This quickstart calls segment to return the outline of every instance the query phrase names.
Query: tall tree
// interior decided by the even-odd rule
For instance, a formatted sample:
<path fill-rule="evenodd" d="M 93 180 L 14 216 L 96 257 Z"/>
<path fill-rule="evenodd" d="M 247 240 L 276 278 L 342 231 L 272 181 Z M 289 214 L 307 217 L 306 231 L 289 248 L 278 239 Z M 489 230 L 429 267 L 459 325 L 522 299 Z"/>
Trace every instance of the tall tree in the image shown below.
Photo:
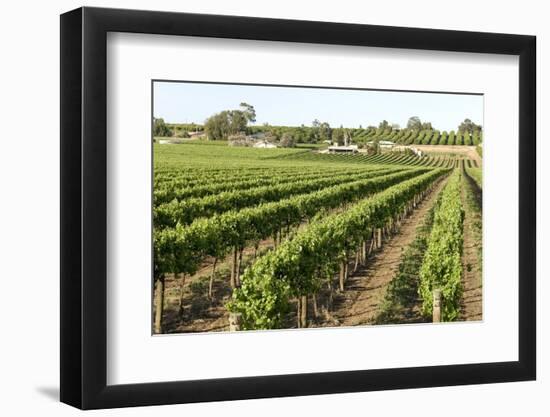
<path fill-rule="evenodd" d="M 165 137 L 174 135 L 173 134 L 171 130 L 166 124 L 163 118 L 153 118 L 153 136 Z"/>
<path fill-rule="evenodd" d="M 469 119 L 467 118 L 459 125 L 458 130 L 460 132 L 466 132 L 472 134 L 476 131 L 481 133 L 482 128 L 481 126 L 476 124 Z"/>
<path fill-rule="evenodd" d="M 246 103 L 240 103 L 240 110 L 225 110 L 209 117 L 205 122 L 204 128 L 209 139 L 214 140 L 222 140 L 227 139 L 230 135 L 234 135 L 246 131 L 248 123 L 252 123 L 256 121 L 256 113 L 254 107 Z"/>
<path fill-rule="evenodd" d="M 336 143 L 340 146 L 344 145 L 345 143 L 345 134 L 344 129 L 341 127 L 332 130 L 332 143 Z"/>
<path fill-rule="evenodd" d="M 327 122 L 321 122 L 316 118 L 312 123 L 312 129 L 314 138 L 316 142 L 328 140 L 331 140 L 332 134 L 332 130 L 330 126 Z"/>
<path fill-rule="evenodd" d="M 256 122 L 256 112 L 253 106 L 247 103 L 243 102 L 240 105 L 241 110 L 246 118 L 248 122 L 252 123 Z"/>
<path fill-rule="evenodd" d="M 422 123 L 419 117 L 417 116 L 413 116 L 409 118 L 407 124 L 407 129 L 417 130 L 418 131 L 422 129 Z"/>
<path fill-rule="evenodd" d="M 279 143 L 281 147 L 285 147 L 287 148 L 294 147 L 295 145 L 295 140 L 293 136 L 288 132 L 283 133 L 283 134 Z"/>

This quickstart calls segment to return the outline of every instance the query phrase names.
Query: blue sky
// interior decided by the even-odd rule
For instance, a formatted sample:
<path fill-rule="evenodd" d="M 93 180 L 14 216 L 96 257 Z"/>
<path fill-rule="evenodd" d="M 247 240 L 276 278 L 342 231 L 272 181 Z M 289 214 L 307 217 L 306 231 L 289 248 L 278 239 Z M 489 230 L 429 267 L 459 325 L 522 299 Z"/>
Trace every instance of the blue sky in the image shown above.
<path fill-rule="evenodd" d="M 456 130 L 458 124 L 468 117 L 477 124 L 483 124 L 483 96 L 471 95 L 424 93 L 311 88 L 277 87 L 171 82 L 154 82 L 154 116 L 163 118 L 168 123 L 203 123 L 206 118 L 217 112 L 228 109 L 237 109 L 242 101 L 255 106 L 257 117 L 256 124 L 299 126 L 303 124 L 309 127 L 314 119 L 329 123 L 332 127 L 354 127 L 376 125 L 384 119 L 404 127 L 409 117 L 418 116 L 423 122 L 428 121 L 439 130 Z"/>

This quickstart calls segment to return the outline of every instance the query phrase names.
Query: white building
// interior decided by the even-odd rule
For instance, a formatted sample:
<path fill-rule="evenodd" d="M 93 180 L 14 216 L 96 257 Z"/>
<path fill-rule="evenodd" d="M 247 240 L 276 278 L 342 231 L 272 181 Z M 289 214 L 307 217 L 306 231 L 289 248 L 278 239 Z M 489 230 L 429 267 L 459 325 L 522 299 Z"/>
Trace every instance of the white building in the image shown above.
<path fill-rule="evenodd" d="M 341 146 L 336 145 L 334 146 L 329 146 L 328 148 L 328 152 L 331 153 L 357 153 L 358 151 L 358 147 L 357 145 L 353 145 Z"/>
<path fill-rule="evenodd" d="M 378 142 L 380 149 L 392 149 L 395 145 L 395 143 L 390 141 L 380 141 Z M 373 145 L 374 143 L 374 141 L 369 141 L 371 142 L 367 142 L 367 145 Z"/>
<path fill-rule="evenodd" d="M 185 142 L 181 139 L 173 138 L 171 139 L 159 139 L 158 142 L 160 144 L 180 144 Z"/>
<path fill-rule="evenodd" d="M 271 148 L 276 148 L 278 147 L 274 144 L 266 141 L 259 141 L 252 146 L 255 148 L 266 148 L 273 149 Z"/>

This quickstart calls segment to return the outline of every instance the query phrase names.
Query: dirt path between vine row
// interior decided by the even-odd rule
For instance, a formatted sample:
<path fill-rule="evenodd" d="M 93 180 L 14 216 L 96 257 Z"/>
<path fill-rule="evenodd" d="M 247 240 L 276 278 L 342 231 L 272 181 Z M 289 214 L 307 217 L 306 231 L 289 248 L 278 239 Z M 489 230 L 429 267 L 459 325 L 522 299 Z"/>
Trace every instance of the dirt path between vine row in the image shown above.
<path fill-rule="evenodd" d="M 473 224 L 475 220 L 475 214 L 469 205 L 467 200 L 465 187 L 470 187 L 478 200 L 477 185 L 465 174 L 465 179 L 463 185 L 461 194 L 465 215 L 463 229 L 463 237 L 464 235 L 462 260 L 463 272 L 463 279 L 462 277 L 463 291 L 459 320 L 464 321 L 469 321 L 482 320 L 482 283 L 481 272 L 479 266 L 478 250 L 473 229 Z M 477 201 L 478 205 L 481 202 Z"/>
<path fill-rule="evenodd" d="M 334 309 L 331 314 L 340 326 L 351 326 L 372 324 L 379 312 L 379 307 L 384 298 L 387 287 L 395 275 L 400 263 L 402 252 L 414 241 L 416 234 L 416 230 L 435 203 L 437 197 L 448 180 L 444 179 L 438 183 L 434 189 L 419 205 L 416 209 L 402 224 L 400 231 L 384 243 L 381 249 L 370 258 L 365 267 L 360 267 L 356 273 L 348 278 L 345 291 L 335 301 Z"/>

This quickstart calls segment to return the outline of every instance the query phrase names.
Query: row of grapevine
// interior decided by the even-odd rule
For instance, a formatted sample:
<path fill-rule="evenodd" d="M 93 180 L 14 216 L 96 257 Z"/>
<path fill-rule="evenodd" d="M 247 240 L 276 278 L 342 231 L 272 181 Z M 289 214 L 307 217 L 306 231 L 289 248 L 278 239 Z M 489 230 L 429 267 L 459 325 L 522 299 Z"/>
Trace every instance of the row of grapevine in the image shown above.
<path fill-rule="evenodd" d="M 451 168 L 456 167 L 458 160 L 454 158 L 446 156 L 426 156 L 420 157 L 402 152 L 387 152 L 375 155 L 357 154 L 329 154 L 313 153 L 290 155 L 283 158 L 286 161 L 294 160 L 299 161 L 346 163 L 351 167 L 354 164 L 370 164 L 420 166 L 442 167 Z M 474 160 L 467 160 L 469 165 L 476 168 L 478 163 Z"/>
<path fill-rule="evenodd" d="M 455 170 L 441 194 L 436 205 L 433 227 L 429 236 L 427 249 L 421 266 L 419 293 L 423 301 L 422 310 L 424 315 L 431 316 L 433 311 L 433 289 L 440 289 L 442 293 L 441 317 L 443 321 L 454 321 L 459 315 L 459 304 L 462 293 L 462 265 L 461 258 L 463 247 L 463 226 L 464 212 L 461 200 L 461 170 Z"/>
<path fill-rule="evenodd" d="M 341 169 L 337 170 L 301 170 L 297 172 L 279 175 L 273 173 L 244 178 L 237 177 L 218 182 L 208 181 L 206 184 L 185 186 L 172 183 L 155 184 L 154 197 L 154 205 L 156 206 L 163 203 L 167 203 L 175 199 L 180 200 L 191 198 L 198 198 L 219 193 L 231 191 L 248 190 L 255 188 L 268 186 L 272 187 L 299 181 L 314 180 L 326 178 L 333 178 L 345 175 L 354 175 L 353 171 Z M 381 169 L 381 167 L 369 167 L 359 172 L 374 172 Z"/>
<path fill-rule="evenodd" d="M 155 176 L 154 180 L 155 186 L 155 190 L 168 187 L 198 187 L 215 183 L 250 180 L 257 179 L 266 179 L 290 175 L 299 175 L 305 172 L 304 168 L 287 169 L 279 167 L 268 167 L 260 169 L 245 169 L 241 168 L 237 169 L 227 168 L 221 171 L 217 170 L 213 172 L 206 170 L 197 170 L 193 169 L 186 171 L 166 172 Z M 323 173 L 322 167 L 315 167 L 307 171 L 313 173 Z M 329 166 L 329 172 L 343 172 L 343 168 L 335 166 L 332 170 Z"/>
<path fill-rule="evenodd" d="M 214 182 L 231 182 L 239 180 L 266 179 L 272 178 L 277 176 L 298 175 L 305 173 L 340 172 L 344 171 L 345 167 L 324 167 L 316 166 L 314 167 L 271 166 L 259 168 L 253 167 L 240 167 L 236 168 L 226 167 L 222 169 L 215 168 L 211 169 L 194 169 L 187 171 L 175 170 L 167 171 L 161 174 L 155 174 L 155 187 L 163 187 L 172 186 L 181 187 L 202 186 L 210 184 Z"/>
<path fill-rule="evenodd" d="M 353 137 L 354 143 L 364 143 L 368 141 L 378 140 L 391 141 L 400 144 L 410 145 L 414 144 L 435 145 L 478 145 L 482 140 L 482 133 L 476 130 L 471 134 L 467 132 L 453 131 L 448 132 L 429 129 L 419 131 L 406 129 L 396 130 L 386 129 L 385 131 L 379 132 L 372 130 L 368 134 L 358 135 Z"/>
<path fill-rule="evenodd" d="M 312 193 L 298 196 L 237 211 L 231 211 L 208 218 L 198 219 L 186 227 L 178 223 L 175 227 L 154 230 L 154 273 L 157 297 L 155 316 L 155 333 L 162 333 L 162 311 L 164 292 L 164 280 L 166 274 L 181 274 L 183 278 L 196 272 L 205 257 L 209 256 L 214 259 L 210 285 L 210 293 L 217 261 L 223 259 L 232 249 L 233 257 L 231 272 L 231 287 L 239 286 L 240 261 L 244 247 L 257 246 L 260 240 L 273 236 L 280 239 L 282 232 L 316 215 L 320 210 L 333 208 L 354 201 L 398 183 L 422 174 L 427 171 L 417 168 L 375 178 L 342 184 Z"/>
<path fill-rule="evenodd" d="M 161 273 L 191 273 L 205 256 L 211 256 L 218 259 L 224 257 L 231 248 L 241 249 L 248 246 L 255 245 L 262 239 L 274 236 L 286 229 L 314 216 L 319 210 L 336 207 L 342 204 L 356 200 L 395 184 L 426 172 L 416 169 L 386 175 L 368 180 L 361 180 L 328 188 L 312 193 L 236 211 L 231 211 L 207 218 L 199 219 L 187 226 L 179 224 L 172 228 L 155 229 L 155 235 L 161 239 L 173 240 L 170 258 L 174 263 L 166 263 L 169 269 L 163 269 Z M 189 255 L 182 258 L 180 252 Z"/>
<path fill-rule="evenodd" d="M 177 190 L 174 190 L 175 199 L 171 202 L 159 205 L 153 210 L 154 222 L 157 227 L 173 227 L 176 223 L 187 224 L 200 217 L 208 217 L 231 210 L 237 210 L 247 207 L 255 206 L 264 203 L 280 200 L 294 195 L 305 194 L 352 181 L 357 181 L 385 175 L 390 173 L 402 171 L 405 167 L 391 169 L 360 172 L 352 174 L 344 174 L 332 177 L 290 182 L 277 185 L 269 185 L 243 190 L 227 191 L 202 197 L 178 200 Z"/>
<path fill-rule="evenodd" d="M 358 251 L 372 235 L 374 229 L 385 227 L 388 223 L 397 222 L 411 200 L 419 201 L 419 195 L 444 174 L 446 170 L 432 170 L 424 174 L 394 185 L 375 195 L 363 200 L 344 212 L 332 215 L 317 223 L 310 225 L 291 239 L 287 240 L 274 251 L 268 253 L 244 272 L 242 286 L 233 292 L 233 299 L 229 306 L 230 310 L 241 313 L 244 329 L 267 329 L 280 327 L 288 309 L 290 299 L 296 297 L 300 299 L 314 293 L 325 283 L 332 283 L 332 278 L 340 265 L 352 251 Z M 344 281 L 341 277 L 340 286 L 342 290 Z M 307 300 L 301 304 L 307 305 Z"/>
<path fill-rule="evenodd" d="M 482 168 L 466 167 L 466 171 L 467 175 L 471 177 L 476 183 L 479 188 L 482 189 Z"/>

